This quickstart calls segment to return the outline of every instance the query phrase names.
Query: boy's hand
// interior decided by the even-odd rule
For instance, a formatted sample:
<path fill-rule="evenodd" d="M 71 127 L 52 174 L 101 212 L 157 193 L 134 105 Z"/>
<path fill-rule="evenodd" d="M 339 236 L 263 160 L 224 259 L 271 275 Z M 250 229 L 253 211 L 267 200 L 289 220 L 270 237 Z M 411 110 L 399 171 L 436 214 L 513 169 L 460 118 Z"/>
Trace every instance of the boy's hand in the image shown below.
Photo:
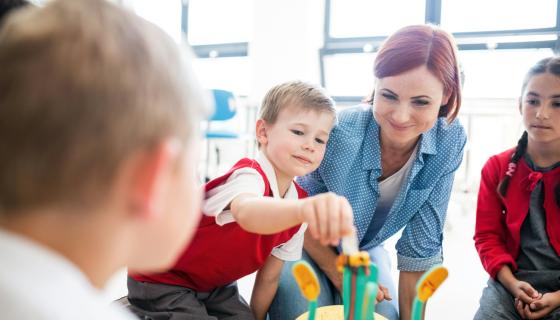
<path fill-rule="evenodd" d="M 539 319 L 544 317 L 550 314 L 554 310 L 560 306 L 560 291 L 549 293 L 544 294 L 539 298 L 528 304 L 524 303 L 520 299 L 515 299 L 515 307 L 520 316 L 524 319 Z"/>
<path fill-rule="evenodd" d="M 331 192 L 328 192 L 304 199 L 299 208 L 299 215 L 302 221 L 307 222 L 310 233 L 312 237 L 318 240 L 324 245 L 330 244 L 336 246 L 341 237 L 349 234 L 354 231 L 353 222 L 353 216 L 351 207 L 346 198 L 337 195 Z"/>

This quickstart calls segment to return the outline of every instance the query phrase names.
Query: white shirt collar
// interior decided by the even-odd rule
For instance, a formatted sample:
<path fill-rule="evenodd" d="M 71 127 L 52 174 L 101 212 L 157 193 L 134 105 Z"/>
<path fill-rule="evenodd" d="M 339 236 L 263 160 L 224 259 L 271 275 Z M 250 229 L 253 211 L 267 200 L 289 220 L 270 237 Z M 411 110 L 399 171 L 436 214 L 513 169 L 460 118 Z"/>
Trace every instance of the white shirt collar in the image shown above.
<path fill-rule="evenodd" d="M 70 283 L 79 283 L 82 285 L 86 284 L 91 286 L 87 278 L 75 265 L 58 253 L 21 235 L 0 229 L 0 255 L 10 259 L 3 259 L 6 264 L 2 262 L 2 266 L 17 265 L 20 267 L 12 272 L 24 272 L 20 268 L 31 269 L 35 269 L 40 265 L 41 274 L 47 274 L 60 273 L 61 278 L 56 281 L 66 281 L 70 280 Z M 1 266 L 0 271 L 4 271 Z M 64 270 L 64 272 L 59 271 Z"/>
<path fill-rule="evenodd" d="M 276 177 L 276 173 L 273 166 L 269 160 L 263 152 L 259 150 L 256 160 L 259 164 L 267 177 L 270 184 L 271 190 L 273 194 L 274 198 L 282 198 L 278 190 L 278 185 Z M 292 181 L 283 199 L 298 199 L 298 195 L 297 190 L 295 186 L 295 182 Z"/>
<path fill-rule="evenodd" d="M 109 318 L 114 319 L 133 319 L 129 313 L 111 304 L 102 291 L 92 286 L 83 272 L 75 265 L 58 253 L 31 240 L 19 235 L 0 229 L 0 256 L 3 260 L 0 264 L 0 290 L 5 295 L 0 300 L 0 309 L 9 318 L 15 318 L 66 319 L 78 318 L 91 319 Z"/>

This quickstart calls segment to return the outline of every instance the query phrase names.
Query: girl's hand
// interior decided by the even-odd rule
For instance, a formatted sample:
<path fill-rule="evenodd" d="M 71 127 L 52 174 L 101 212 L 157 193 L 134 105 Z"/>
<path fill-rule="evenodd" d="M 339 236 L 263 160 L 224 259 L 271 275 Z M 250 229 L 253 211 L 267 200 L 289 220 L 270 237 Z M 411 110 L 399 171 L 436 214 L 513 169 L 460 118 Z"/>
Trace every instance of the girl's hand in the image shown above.
<path fill-rule="evenodd" d="M 543 294 L 541 298 L 532 302 L 528 304 L 523 302 L 518 299 L 515 300 L 515 306 L 517 311 L 523 319 L 539 319 L 544 317 L 560 306 L 560 291 L 549 293 Z"/>
<path fill-rule="evenodd" d="M 520 281 L 516 280 L 509 288 L 510 293 L 517 299 L 515 300 L 520 300 L 524 304 L 528 304 L 532 303 L 536 300 L 540 299 L 543 296 L 539 292 L 532 287 L 532 285 L 524 281 Z"/>

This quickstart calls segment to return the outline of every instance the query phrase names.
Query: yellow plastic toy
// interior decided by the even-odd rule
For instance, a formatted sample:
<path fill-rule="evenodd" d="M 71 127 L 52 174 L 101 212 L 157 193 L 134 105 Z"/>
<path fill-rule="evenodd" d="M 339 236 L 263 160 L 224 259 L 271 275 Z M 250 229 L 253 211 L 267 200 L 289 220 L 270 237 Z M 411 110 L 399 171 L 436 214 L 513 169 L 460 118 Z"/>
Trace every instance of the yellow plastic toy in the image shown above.
<path fill-rule="evenodd" d="M 448 271 L 445 267 L 441 266 L 435 266 L 427 271 L 419 280 L 416 287 L 417 295 L 415 299 L 413 304 L 412 315 L 412 320 L 418 320 L 422 319 L 422 315 L 424 306 L 427 301 L 444 281 L 448 278 Z"/>
<path fill-rule="evenodd" d="M 317 307 L 317 298 L 320 293 L 320 286 L 316 275 L 313 269 L 307 262 L 303 261 L 298 261 L 293 265 L 292 270 L 293 275 L 301 291 L 303 296 L 309 301 L 308 311 L 310 320 L 314 320 Z"/>

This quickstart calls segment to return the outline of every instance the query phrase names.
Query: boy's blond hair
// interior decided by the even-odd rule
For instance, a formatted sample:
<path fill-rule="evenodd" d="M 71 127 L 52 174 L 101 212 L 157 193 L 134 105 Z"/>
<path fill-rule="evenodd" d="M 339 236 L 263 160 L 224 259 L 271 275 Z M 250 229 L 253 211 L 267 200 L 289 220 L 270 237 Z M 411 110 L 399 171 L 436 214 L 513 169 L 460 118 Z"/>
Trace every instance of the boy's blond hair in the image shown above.
<path fill-rule="evenodd" d="M 174 42 L 158 28 L 132 13 L 114 9 L 114 5 L 102 0 L 62 0 L 49 2 L 44 8 L 25 8 L 6 19 L 0 32 L 0 146 L 0 213 L 7 214 L 48 206 L 87 205 L 97 203 L 107 192 L 122 161 L 134 153 L 144 150 L 167 138 L 175 138 L 184 143 L 193 138 L 200 108 L 204 105 L 195 82 L 190 78 L 192 72 Z"/>
<path fill-rule="evenodd" d="M 325 112 L 331 114 L 336 118 L 335 104 L 332 98 L 320 87 L 301 81 L 292 81 L 273 86 L 266 94 L 263 100 L 259 113 L 259 118 L 270 124 L 274 124 L 281 110 L 286 107 L 291 106 L 295 106 L 300 108 L 305 111 Z"/>

